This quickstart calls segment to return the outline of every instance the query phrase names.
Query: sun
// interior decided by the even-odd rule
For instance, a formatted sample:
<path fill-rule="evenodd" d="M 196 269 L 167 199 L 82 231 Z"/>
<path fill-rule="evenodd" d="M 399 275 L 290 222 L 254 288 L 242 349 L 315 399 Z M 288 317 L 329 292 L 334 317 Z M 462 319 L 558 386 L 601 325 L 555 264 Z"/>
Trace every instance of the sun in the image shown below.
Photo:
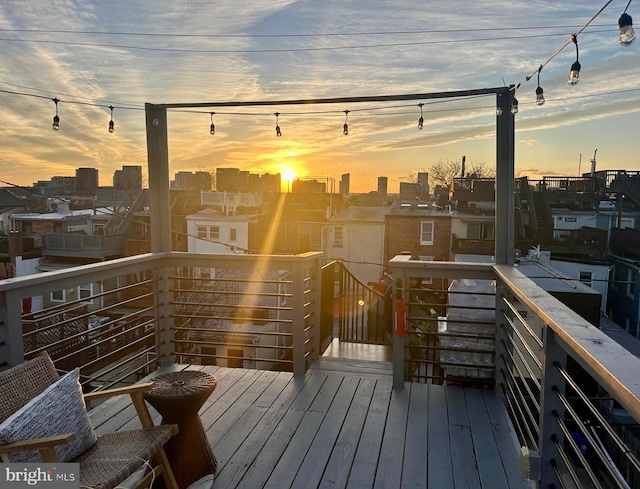
<path fill-rule="evenodd" d="M 291 190 L 292 183 L 298 176 L 297 172 L 291 168 L 284 168 L 281 173 L 282 179 L 282 185 L 283 191 L 290 192 Z"/>

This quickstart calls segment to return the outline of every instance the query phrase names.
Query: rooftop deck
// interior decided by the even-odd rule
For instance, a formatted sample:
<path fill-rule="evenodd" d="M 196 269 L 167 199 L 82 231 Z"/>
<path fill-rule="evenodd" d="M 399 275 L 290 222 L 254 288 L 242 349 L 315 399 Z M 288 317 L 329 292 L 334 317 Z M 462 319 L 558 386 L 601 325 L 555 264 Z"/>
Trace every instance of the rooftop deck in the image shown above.
<path fill-rule="evenodd" d="M 213 488 L 361 487 L 506 488 L 529 487 L 521 480 L 518 470 L 517 449 L 519 445 L 503 402 L 495 396 L 494 391 L 428 384 L 406 383 L 404 390 L 392 390 L 392 377 L 383 369 L 367 368 L 368 362 L 348 361 L 355 367 L 344 373 L 315 366 L 303 377 L 294 377 L 291 373 L 242 369 L 180 365 L 167 367 L 172 370 L 199 369 L 214 373 L 218 381 L 217 388 L 199 412 L 209 441 L 218 460 L 218 469 Z M 137 417 L 127 398 L 112 400 L 93 409 L 89 415 L 99 433 L 136 427 Z M 342 359 L 324 358 L 326 366 Z"/>

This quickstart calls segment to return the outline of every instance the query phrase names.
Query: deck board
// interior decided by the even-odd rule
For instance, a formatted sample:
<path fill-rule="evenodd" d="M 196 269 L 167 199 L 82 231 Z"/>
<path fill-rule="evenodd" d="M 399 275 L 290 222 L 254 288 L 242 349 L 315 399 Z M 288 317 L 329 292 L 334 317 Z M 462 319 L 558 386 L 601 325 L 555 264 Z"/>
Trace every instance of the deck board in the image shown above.
<path fill-rule="evenodd" d="M 359 375 L 357 371 L 367 366 L 351 362 L 353 369 L 346 372 L 315 367 L 304 377 L 294 378 L 291 373 L 208 367 L 197 367 L 214 373 L 218 379 L 218 385 L 199 413 L 218 461 L 218 471 L 212 489 L 309 487 L 318 488 L 364 488 L 379 487 L 482 488 L 531 487 L 519 478 L 517 442 L 504 405 L 494 392 L 449 386 L 406 383 L 404 390 L 392 390 L 390 377 L 375 370 Z M 98 432 L 135 426 L 134 412 L 127 395 L 106 402 L 90 411 L 90 418 Z"/>

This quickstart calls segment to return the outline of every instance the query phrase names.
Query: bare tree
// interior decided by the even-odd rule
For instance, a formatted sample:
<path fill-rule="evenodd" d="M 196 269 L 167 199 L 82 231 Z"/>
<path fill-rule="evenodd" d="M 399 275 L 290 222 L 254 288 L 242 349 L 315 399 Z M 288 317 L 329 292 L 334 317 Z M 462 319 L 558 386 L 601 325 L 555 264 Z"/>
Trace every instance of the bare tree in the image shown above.
<path fill-rule="evenodd" d="M 449 159 L 444 160 L 440 159 L 425 170 L 429 175 L 429 181 L 431 186 L 440 185 L 449 187 L 454 178 L 462 177 L 462 159 L 455 160 Z M 495 176 L 495 170 L 489 166 L 486 162 L 472 162 L 467 160 L 465 166 L 465 176 L 477 178 L 491 178 Z"/>
<path fill-rule="evenodd" d="M 211 180 L 211 189 L 209 190 L 216 190 L 217 186 L 216 183 L 216 168 L 212 167 L 198 166 L 197 169 L 199 171 L 207 172 L 210 174 Z"/>

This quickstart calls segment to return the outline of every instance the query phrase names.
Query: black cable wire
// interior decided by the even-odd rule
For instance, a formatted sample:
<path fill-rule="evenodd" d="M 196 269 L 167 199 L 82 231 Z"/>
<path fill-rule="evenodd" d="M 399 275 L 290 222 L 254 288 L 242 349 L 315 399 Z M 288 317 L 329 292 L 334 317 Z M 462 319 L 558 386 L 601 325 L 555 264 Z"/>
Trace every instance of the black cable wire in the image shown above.
<path fill-rule="evenodd" d="M 252 49 L 203 49 L 169 48 L 113 44 L 49 40 L 0 38 L 2 42 L 46 43 L 50 44 L 89 47 L 112 48 L 160 52 L 192 53 L 201 54 L 241 54 L 309 52 L 345 50 L 368 49 L 430 45 L 492 41 L 505 41 L 505 36 L 496 37 L 457 39 L 392 43 L 352 45 L 348 46 L 333 46 L 298 48 L 274 48 Z M 517 36 L 512 36 L 508 39 L 525 39 L 564 36 L 564 32 L 556 34 L 541 34 Z M 612 29 L 605 30 L 592 32 L 608 32 Z"/>
<path fill-rule="evenodd" d="M 574 42 L 574 39 L 586 29 L 604 10 L 613 0 L 608 0 L 600 10 L 589 19 L 576 33 L 572 34 L 568 40 L 553 54 L 530 74 L 512 88 L 514 92 L 524 83 L 528 82 L 532 76 L 534 76 L 537 72 L 543 68 L 551 61 L 570 44 Z M 576 45 L 577 48 L 577 42 Z"/>
<path fill-rule="evenodd" d="M 98 35 L 144 37 L 211 38 L 290 38 L 343 37 L 366 36 L 405 35 L 462 32 L 493 32 L 533 30 L 576 28 L 580 25 L 556 25 L 554 26 L 536 26 L 485 28 L 443 29 L 391 31 L 374 31 L 319 33 L 268 34 L 197 34 L 142 32 L 121 32 L 68 30 L 32 29 L 0 29 L 1 32 L 64 34 Z M 607 23 L 595 27 L 610 27 Z"/>

